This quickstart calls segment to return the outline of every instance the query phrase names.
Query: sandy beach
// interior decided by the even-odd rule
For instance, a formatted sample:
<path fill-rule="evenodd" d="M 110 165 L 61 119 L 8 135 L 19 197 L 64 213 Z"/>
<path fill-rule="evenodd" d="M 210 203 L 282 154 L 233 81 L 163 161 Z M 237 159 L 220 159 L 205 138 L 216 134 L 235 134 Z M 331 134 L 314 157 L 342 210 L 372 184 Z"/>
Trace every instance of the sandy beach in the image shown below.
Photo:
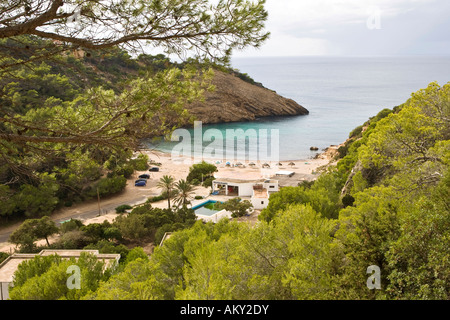
<path fill-rule="evenodd" d="M 90 201 L 57 210 L 51 217 L 52 221 L 59 222 L 72 218 L 79 219 L 85 224 L 100 223 L 106 220 L 111 222 L 116 218 L 115 208 L 120 205 L 127 204 L 134 206 L 144 203 L 148 198 L 160 195 L 161 191 L 157 186 L 159 179 L 165 175 L 173 176 L 175 180 L 186 179 L 190 167 L 200 160 L 186 157 L 174 157 L 170 154 L 151 150 L 140 151 L 147 154 L 152 162 L 160 164 L 160 172 L 136 171 L 128 181 L 124 191 L 116 195 L 103 199 Z M 327 151 L 320 154 L 314 159 L 281 161 L 276 163 L 267 163 L 271 168 L 263 168 L 263 162 L 255 162 L 251 165 L 252 161 L 238 161 L 231 162 L 227 165 L 226 161 L 218 161 L 214 159 L 202 159 L 205 161 L 216 165 L 219 171 L 214 175 L 219 178 L 232 177 L 242 179 L 249 179 L 268 178 L 275 175 L 277 171 L 287 170 L 295 173 L 289 182 L 293 186 L 304 180 L 313 180 L 317 177 L 319 168 L 329 164 L 335 151 L 338 146 L 331 146 Z M 10 233 L 18 227 L 20 223 L 0 230 L 0 251 L 13 253 L 15 246 L 7 241 Z M 146 187 L 134 187 L 134 180 L 143 173 L 151 174 Z M 211 188 L 197 187 L 194 195 L 210 198 Z M 167 208 L 167 200 L 152 203 L 152 207 Z M 43 245 L 46 240 L 41 240 L 37 245 Z M 58 238 L 54 236 L 50 241 Z"/>

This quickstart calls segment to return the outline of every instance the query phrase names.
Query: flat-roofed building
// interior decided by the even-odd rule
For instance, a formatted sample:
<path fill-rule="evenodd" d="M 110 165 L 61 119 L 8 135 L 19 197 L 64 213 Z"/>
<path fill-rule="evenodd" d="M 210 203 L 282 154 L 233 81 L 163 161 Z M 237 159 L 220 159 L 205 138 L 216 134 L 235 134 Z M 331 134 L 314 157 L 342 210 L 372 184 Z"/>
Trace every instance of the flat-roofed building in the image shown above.
<path fill-rule="evenodd" d="M 9 297 L 9 288 L 12 284 L 14 279 L 14 274 L 20 264 L 24 261 L 33 259 L 37 256 L 44 256 L 57 255 L 61 257 L 62 259 L 79 258 L 82 253 L 87 253 L 92 254 L 99 260 L 104 261 L 107 267 L 112 267 L 118 264 L 120 258 L 120 254 L 100 254 L 98 250 L 50 250 L 46 249 L 36 254 L 20 254 L 16 253 L 10 256 L 0 264 L 0 300 L 7 300 Z"/>
<path fill-rule="evenodd" d="M 213 194 L 220 194 L 228 196 L 249 197 L 253 197 L 253 190 L 256 188 L 265 188 L 271 193 L 279 191 L 278 184 L 277 180 L 264 179 L 246 180 L 242 179 L 222 178 L 218 178 L 212 182 L 212 190 Z"/>
<path fill-rule="evenodd" d="M 268 190 L 264 188 L 260 189 L 258 188 L 253 190 L 253 195 L 251 199 L 252 206 L 256 209 L 261 210 L 267 207 L 269 202 L 269 198 L 270 196 Z"/>
<path fill-rule="evenodd" d="M 278 181 L 273 179 L 267 179 L 263 178 L 259 179 L 246 179 L 240 178 L 216 178 L 212 184 L 212 195 L 219 195 L 243 197 L 251 197 L 250 201 L 255 209 L 263 209 L 267 207 L 269 202 L 269 198 L 271 194 L 279 191 Z"/>

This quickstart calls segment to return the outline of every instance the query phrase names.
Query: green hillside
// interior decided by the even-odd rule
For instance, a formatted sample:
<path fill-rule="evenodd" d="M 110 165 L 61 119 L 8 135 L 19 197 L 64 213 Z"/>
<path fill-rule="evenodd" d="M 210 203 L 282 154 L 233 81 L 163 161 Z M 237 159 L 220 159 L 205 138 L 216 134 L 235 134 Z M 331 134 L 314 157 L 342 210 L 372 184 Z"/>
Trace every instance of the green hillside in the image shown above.
<path fill-rule="evenodd" d="M 74 50 L 52 54 L 51 58 L 34 60 L 35 51 L 29 52 L 23 47 L 43 47 L 41 54 L 45 56 L 45 49 L 51 42 L 30 36 L 22 36 L 18 39 L 1 39 L 2 56 L 7 56 L 9 63 L 17 65 L 0 72 L 0 154 L 2 158 L 0 165 L 0 225 L 22 218 L 36 218 L 51 214 L 56 208 L 97 197 L 97 187 L 101 196 L 107 196 L 123 190 L 126 179 L 137 169 L 145 169 L 147 165 L 145 157 L 130 161 L 133 151 L 138 150 L 140 138 L 163 135 L 175 128 L 191 122 L 192 117 L 183 109 L 187 102 L 202 99 L 204 89 L 208 89 L 208 71 L 210 67 L 234 74 L 252 83 L 252 79 L 230 68 L 191 59 L 182 63 L 173 62 L 162 54 L 154 56 L 143 54 L 133 58 L 124 50 L 114 47 L 103 50 Z"/>
<path fill-rule="evenodd" d="M 450 151 L 450 83 L 442 86 L 432 82 L 427 88 L 414 93 L 406 103 L 391 110 L 384 110 L 362 126 L 355 129 L 344 147 L 340 148 L 340 159 L 337 165 L 321 175 L 315 183 L 286 188 L 271 196 L 269 207 L 260 214 L 261 223 L 254 226 L 225 219 L 216 224 L 197 222 L 192 226 L 176 232 L 148 257 L 136 248 L 121 264 L 119 271 L 81 291 L 82 295 L 76 296 L 50 280 L 66 271 L 55 263 L 23 266 L 22 276 L 10 293 L 13 299 L 32 297 L 46 298 L 48 292 L 61 292 L 57 297 L 52 294 L 51 298 L 92 299 L 378 299 L 450 299 L 450 250 L 448 244 L 450 236 L 450 175 L 449 171 Z M 369 270 L 372 265 L 381 269 L 380 289 L 368 287 Z M 151 213 L 152 209 L 143 207 L 122 220 L 137 219 Z M 80 266 L 87 272 L 90 267 L 84 264 Z M 50 283 L 53 290 L 45 290 Z"/>

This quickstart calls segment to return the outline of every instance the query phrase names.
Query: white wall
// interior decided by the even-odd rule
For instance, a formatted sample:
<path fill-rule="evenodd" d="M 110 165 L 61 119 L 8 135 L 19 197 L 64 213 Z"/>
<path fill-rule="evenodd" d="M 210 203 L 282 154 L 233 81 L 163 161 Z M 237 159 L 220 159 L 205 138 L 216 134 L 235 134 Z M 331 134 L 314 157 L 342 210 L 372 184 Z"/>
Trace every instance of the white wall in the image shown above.
<path fill-rule="evenodd" d="M 218 212 L 212 216 L 209 216 L 197 215 L 198 220 L 199 219 L 201 219 L 206 222 L 212 222 L 216 223 L 222 219 L 225 218 L 231 219 L 231 217 L 232 213 L 228 211 L 225 210 L 221 210 L 223 211 Z"/>
<path fill-rule="evenodd" d="M 279 187 L 278 182 L 274 183 L 264 183 L 263 185 L 265 189 L 266 189 L 270 192 L 277 192 L 279 191 Z"/>
<path fill-rule="evenodd" d="M 269 202 L 269 199 L 265 198 L 258 198 L 252 197 L 251 202 L 254 208 L 260 210 L 261 210 L 267 207 Z"/>
<path fill-rule="evenodd" d="M 238 185 L 239 189 L 239 197 L 251 197 L 253 194 L 253 187 L 254 183 L 243 183 Z"/>
<path fill-rule="evenodd" d="M 5 300 L 9 299 L 9 291 L 10 283 L 8 282 L 1 282 L 0 285 L 0 300 Z"/>

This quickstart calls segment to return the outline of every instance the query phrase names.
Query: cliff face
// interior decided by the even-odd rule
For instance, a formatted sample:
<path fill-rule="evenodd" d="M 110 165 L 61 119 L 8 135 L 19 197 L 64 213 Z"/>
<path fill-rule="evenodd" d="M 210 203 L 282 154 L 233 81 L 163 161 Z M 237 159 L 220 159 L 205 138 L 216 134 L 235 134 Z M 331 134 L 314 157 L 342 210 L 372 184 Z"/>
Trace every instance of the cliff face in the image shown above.
<path fill-rule="evenodd" d="M 229 122 L 251 121 L 262 117 L 304 115 L 309 114 L 309 111 L 291 99 L 287 99 L 268 89 L 244 81 L 233 75 L 216 70 L 212 83 L 216 86 L 216 91 L 205 93 L 205 102 L 196 102 L 186 108 L 201 121 L 206 124 Z"/>

